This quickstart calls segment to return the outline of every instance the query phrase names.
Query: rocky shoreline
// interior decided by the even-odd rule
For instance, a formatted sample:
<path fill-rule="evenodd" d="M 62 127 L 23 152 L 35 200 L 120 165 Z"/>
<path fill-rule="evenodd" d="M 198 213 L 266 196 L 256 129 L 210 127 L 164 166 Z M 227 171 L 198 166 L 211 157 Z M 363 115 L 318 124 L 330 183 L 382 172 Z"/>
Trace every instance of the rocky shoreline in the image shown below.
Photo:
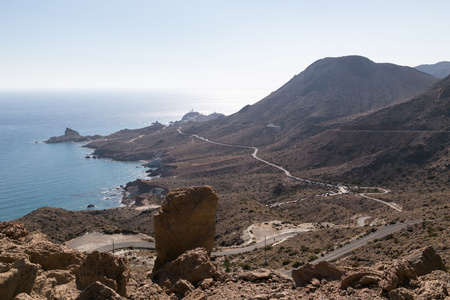
<path fill-rule="evenodd" d="M 42 142 L 44 143 L 51 144 L 57 143 L 74 142 L 87 142 L 103 138 L 104 137 L 100 135 L 90 136 L 82 136 L 76 131 L 70 128 L 66 128 L 65 131 L 64 135 L 56 137 L 56 136 L 51 137 L 47 140 Z"/>
<path fill-rule="evenodd" d="M 143 166 L 148 169 L 145 172 L 149 178 L 156 178 L 170 176 L 177 167 L 176 165 L 170 164 L 173 160 L 168 149 L 155 152 L 151 150 L 143 149 L 143 146 L 147 144 L 147 136 L 165 130 L 188 124 L 196 122 L 204 122 L 225 116 L 223 114 L 217 113 L 206 115 L 192 111 L 183 116 L 181 120 L 173 122 L 166 126 L 158 122 L 152 123 L 152 125 L 138 129 L 124 129 L 106 136 L 99 135 L 89 136 L 83 136 L 78 132 L 70 128 L 65 129 L 64 135 L 58 136 L 54 136 L 43 142 L 47 144 L 64 143 L 70 142 L 85 143 L 82 147 L 88 148 L 93 150 L 91 154 L 84 157 L 87 159 L 97 159 L 106 158 L 118 161 L 144 161 Z M 150 184 L 148 180 L 139 179 L 127 183 L 123 188 L 121 203 L 126 206 L 147 207 L 154 205 L 159 205 L 165 195 L 169 190 L 165 187 Z M 161 144 L 164 139 L 158 139 L 155 144 Z M 94 208 L 91 204 L 89 208 Z M 152 147 L 145 147 L 149 149 Z"/>

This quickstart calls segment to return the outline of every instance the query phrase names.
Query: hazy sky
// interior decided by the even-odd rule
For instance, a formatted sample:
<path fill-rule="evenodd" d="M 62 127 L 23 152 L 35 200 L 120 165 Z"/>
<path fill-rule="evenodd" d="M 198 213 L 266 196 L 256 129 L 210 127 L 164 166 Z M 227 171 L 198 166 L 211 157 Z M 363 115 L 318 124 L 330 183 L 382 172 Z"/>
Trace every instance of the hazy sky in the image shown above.
<path fill-rule="evenodd" d="M 253 97 L 254 102 L 274 90 L 318 59 L 330 56 L 363 55 L 376 62 L 388 62 L 411 66 L 450 59 L 450 1 L 412 1 L 383 1 L 253 0 L 181 0 L 140 0 L 0 0 L 0 89 L 74 89 L 148 88 L 205 90 L 218 93 L 236 92 L 243 97 Z"/>

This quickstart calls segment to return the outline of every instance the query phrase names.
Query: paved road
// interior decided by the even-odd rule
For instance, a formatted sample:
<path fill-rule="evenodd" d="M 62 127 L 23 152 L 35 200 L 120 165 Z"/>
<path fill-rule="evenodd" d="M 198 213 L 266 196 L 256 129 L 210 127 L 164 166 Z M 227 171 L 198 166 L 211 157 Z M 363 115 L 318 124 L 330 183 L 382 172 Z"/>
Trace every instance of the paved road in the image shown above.
<path fill-rule="evenodd" d="M 109 245 L 103 246 L 96 249 L 94 250 L 101 252 L 105 252 L 121 249 L 133 247 L 133 248 L 154 249 L 155 249 L 155 244 L 154 242 L 136 241 L 131 241 L 129 242 L 124 242 L 116 243 Z"/>
<path fill-rule="evenodd" d="M 340 258 L 349 253 L 353 250 L 358 248 L 364 245 L 368 242 L 373 240 L 377 238 L 382 238 L 390 234 L 405 228 L 409 225 L 417 224 L 423 221 L 412 220 L 414 221 L 406 221 L 402 223 L 399 223 L 379 228 L 377 231 L 370 234 L 360 239 L 353 241 L 348 244 L 329 253 L 312 262 L 315 263 L 322 261 L 334 261 Z"/>
<path fill-rule="evenodd" d="M 358 195 L 365 198 L 379 202 L 388 206 L 400 212 L 402 212 L 402 208 L 398 205 L 397 204 L 392 202 L 388 202 L 383 200 L 367 196 L 367 194 L 380 194 L 378 193 L 371 193 L 365 192 L 367 193 L 359 193 Z M 390 192 L 389 190 L 381 188 L 377 188 L 377 189 L 382 191 L 382 194 L 386 194 Z M 376 188 L 370 187 L 360 187 L 363 189 L 374 189 Z"/>
<path fill-rule="evenodd" d="M 322 261 L 333 261 L 364 245 L 364 244 L 377 238 L 382 238 L 392 233 L 402 229 L 410 225 L 419 223 L 422 221 L 406 221 L 406 222 L 390 225 L 380 228 L 375 232 L 368 235 L 362 238 L 352 242 L 314 261 L 314 263 Z M 280 166 L 271 163 L 258 157 L 257 156 L 258 149 L 254 147 L 234 145 L 210 141 L 207 139 L 194 134 L 187 134 L 182 132 L 180 127 L 177 131 L 183 135 L 191 136 L 210 143 L 224 146 L 249 149 L 254 149 L 252 156 L 256 159 L 282 171 L 289 177 L 294 179 L 316 184 L 320 184 L 320 183 L 302 179 L 292 176 L 289 171 Z M 139 242 L 127 242 L 104 246 L 97 249 L 99 251 L 112 251 L 113 249 L 127 248 L 131 247 L 136 248 L 150 248 L 154 249 L 155 245 L 153 242 Z M 264 246 L 266 242 L 259 242 L 246 247 L 226 250 L 219 252 L 213 252 L 211 256 L 220 256 L 245 253 Z M 370 199 L 382 202 L 399 211 L 402 211 L 399 207 L 390 203 L 374 198 L 366 196 L 363 192 L 360 196 Z M 293 232 L 279 235 L 276 239 L 279 240 L 285 238 L 291 237 L 299 233 Z M 290 272 L 290 269 L 283 273 Z M 272 240 L 271 238 L 268 242 Z"/>
<path fill-rule="evenodd" d="M 365 193 L 359 193 L 358 195 L 365 198 L 379 202 L 384 204 L 400 212 L 402 212 L 402 210 L 397 204 L 389 202 L 384 201 L 380 199 L 375 198 L 367 196 Z"/>
<path fill-rule="evenodd" d="M 405 228 L 409 225 L 417 224 L 423 222 L 418 220 L 413 220 L 386 226 L 378 229 L 377 231 L 370 234 L 360 239 L 353 241 L 348 244 L 329 253 L 311 262 L 312 263 L 317 263 L 323 261 L 327 261 L 331 262 L 336 260 L 346 255 L 352 251 L 365 245 L 367 242 L 372 241 L 377 238 L 379 239 Z M 286 270 L 281 270 L 281 273 L 286 274 L 284 275 L 292 276 L 292 272 L 293 268 Z"/>
<path fill-rule="evenodd" d="M 251 154 L 253 158 L 264 163 L 280 170 L 284 172 L 286 176 L 292 179 L 306 183 L 336 188 L 340 191 L 336 194 L 349 194 L 348 187 L 341 185 L 335 185 L 318 182 L 304 179 L 293 176 L 290 172 L 281 166 L 272 163 L 261 158 L 257 156 L 258 148 L 250 146 L 235 145 L 211 141 L 209 139 L 199 136 L 195 134 L 190 134 L 182 132 L 181 127 L 177 129 L 180 135 L 191 136 L 206 142 L 213 144 L 229 147 L 248 149 L 253 149 L 254 152 Z M 366 195 L 367 193 L 360 193 L 359 196 L 382 203 L 402 213 L 402 208 L 395 203 L 384 201 L 380 199 L 374 198 Z M 390 191 L 383 189 L 379 188 L 385 193 Z"/>
<path fill-rule="evenodd" d="M 409 225 L 417 224 L 423 221 L 416 220 L 411 221 L 406 221 L 402 223 L 398 223 L 379 228 L 377 231 L 357 240 L 353 241 L 348 244 L 329 253 L 311 262 L 316 263 L 323 261 L 334 261 L 344 256 L 354 250 L 361 247 L 370 241 L 372 241 L 377 238 L 379 239 L 405 228 Z M 265 246 L 265 242 L 259 242 L 246 247 L 226 250 L 218 252 L 212 252 L 210 256 L 221 256 L 245 253 Z M 124 242 L 114 244 L 114 248 L 116 250 L 130 247 L 137 248 L 147 248 L 154 249 L 156 243 L 152 242 Z M 272 238 L 266 241 L 271 244 L 272 240 L 279 241 L 296 235 L 299 232 L 292 232 L 279 235 L 274 239 Z M 113 251 L 113 244 L 95 249 L 101 252 L 109 251 Z M 292 272 L 293 268 L 286 270 L 280 270 L 280 272 L 289 276 L 292 276 Z"/>
<path fill-rule="evenodd" d="M 280 170 L 285 173 L 286 176 L 292 179 L 306 183 L 319 185 L 329 187 L 333 187 L 339 190 L 338 194 L 348 193 L 347 187 L 339 185 L 333 185 L 314 181 L 300 178 L 294 176 L 287 170 L 281 166 L 272 163 L 261 158 L 257 156 L 258 148 L 250 146 L 236 145 L 229 144 L 218 142 L 212 141 L 203 137 L 199 136 L 195 134 L 190 134 L 182 132 L 181 127 L 176 130 L 182 135 L 194 137 L 201 140 L 212 144 L 230 147 L 245 149 L 253 149 L 252 157 L 255 159 Z"/>
<path fill-rule="evenodd" d="M 155 242 L 133 241 L 129 242 L 122 242 L 103 246 L 96 249 L 97 251 L 102 252 L 112 251 L 114 246 L 114 250 L 129 248 L 131 247 L 136 248 L 151 249 L 155 249 Z M 234 248 L 228 249 L 218 252 L 212 252 L 210 256 L 222 256 L 235 254 L 239 254 L 251 251 L 255 249 L 261 248 L 265 246 L 265 242 L 255 243 L 245 247 L 239 248 Z M 289 238 L 299 234 L 299 232 L 287 232 L 271 238 L 267 239 L 267 244 L 269 244 Z"/>

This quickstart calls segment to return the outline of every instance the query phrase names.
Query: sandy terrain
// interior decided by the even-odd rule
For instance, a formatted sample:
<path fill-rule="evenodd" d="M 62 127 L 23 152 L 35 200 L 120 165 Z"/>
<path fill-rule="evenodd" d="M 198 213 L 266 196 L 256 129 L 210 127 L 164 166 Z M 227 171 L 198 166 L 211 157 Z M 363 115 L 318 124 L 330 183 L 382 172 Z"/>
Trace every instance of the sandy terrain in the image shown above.
<path fill-rule="evenodd" d="M 302 232 L 312 231 L 324 226 L 329 226 L 329 228 L 335 227 L 335 225 L 331 223 L 305 223 L 297 225 L 288 222 L 284 222 L 277 220 L 273 220 L 275 221 L 271 221 L 258 224 L 254 224 L 248 227 L 244 232 L 242 237 L 245 242 L 244 245 L 248 245 L 254 242 L 258 243 L 264 241 L 265 239 L 269 242 L 270 239 L 274 239 L 279 235 L 284 233 L 293 232 L 297 233 Z"/>

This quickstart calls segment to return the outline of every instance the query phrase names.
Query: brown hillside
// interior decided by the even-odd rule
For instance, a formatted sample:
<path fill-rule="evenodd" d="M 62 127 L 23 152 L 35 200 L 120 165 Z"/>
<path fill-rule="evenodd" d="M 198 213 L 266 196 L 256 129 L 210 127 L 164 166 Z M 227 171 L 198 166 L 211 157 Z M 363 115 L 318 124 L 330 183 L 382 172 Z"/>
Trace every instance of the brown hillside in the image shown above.
<path fill-rule="evenodd" d="M 404 100 L 413 96 L 433 84 L 437 79 L 432 76 L 408 67 L 404 67 L 391 64 L 381 64 L 375 63 L 366 58 L 358 56 L 348 56 L 336 58 L 325 58 L 314 63 L 304 71 L 294 77 L 279 89 L 260 101 L 253 105 L 247 106 L 229 117 L 216 120 L 207 125 L 195 125 L 185 130 L 191 133 L 200 133 L 208 137 L 219 137 L 224 140 L 240 144 L 250 144 L 254 146 L 268 145 L 284 139 L 283 144 L 285 146 L 319 133 L 328 128 L 335 128 L 347 118 L 362 113 Z M 275 130 L 270 131 L 266 126 L 271 123 L 280 128 L 279 133 Z"/>
<path fill-rule="evenodd" d="M 348 181 L 355 183 L 364 182 L 372 184 L 391 181 L 396 177 L 406 177 L 406 173 L 436 178 L 442 185 L 448 183 L 448 170 L 449 166 L 448 155 L 450 136 L 450 77 L 447 77 L 422 94 L 409 101 L 388 107 L 371 114 L 359 118 L 352 122 L 342 125 L 339 129 L 327 131 L 319 135 L 312 137 L 301 144 L 287 148 L 273 155 L 281 160 L 274 160 L 283 165 L 290 165 L 291 169 L 299 170 L 313 168 L 316 174 L 330 173 L 334 175 L 345 175 Z M 302 160 L 291 160 L 296 156 L 301 156 Z"/>

